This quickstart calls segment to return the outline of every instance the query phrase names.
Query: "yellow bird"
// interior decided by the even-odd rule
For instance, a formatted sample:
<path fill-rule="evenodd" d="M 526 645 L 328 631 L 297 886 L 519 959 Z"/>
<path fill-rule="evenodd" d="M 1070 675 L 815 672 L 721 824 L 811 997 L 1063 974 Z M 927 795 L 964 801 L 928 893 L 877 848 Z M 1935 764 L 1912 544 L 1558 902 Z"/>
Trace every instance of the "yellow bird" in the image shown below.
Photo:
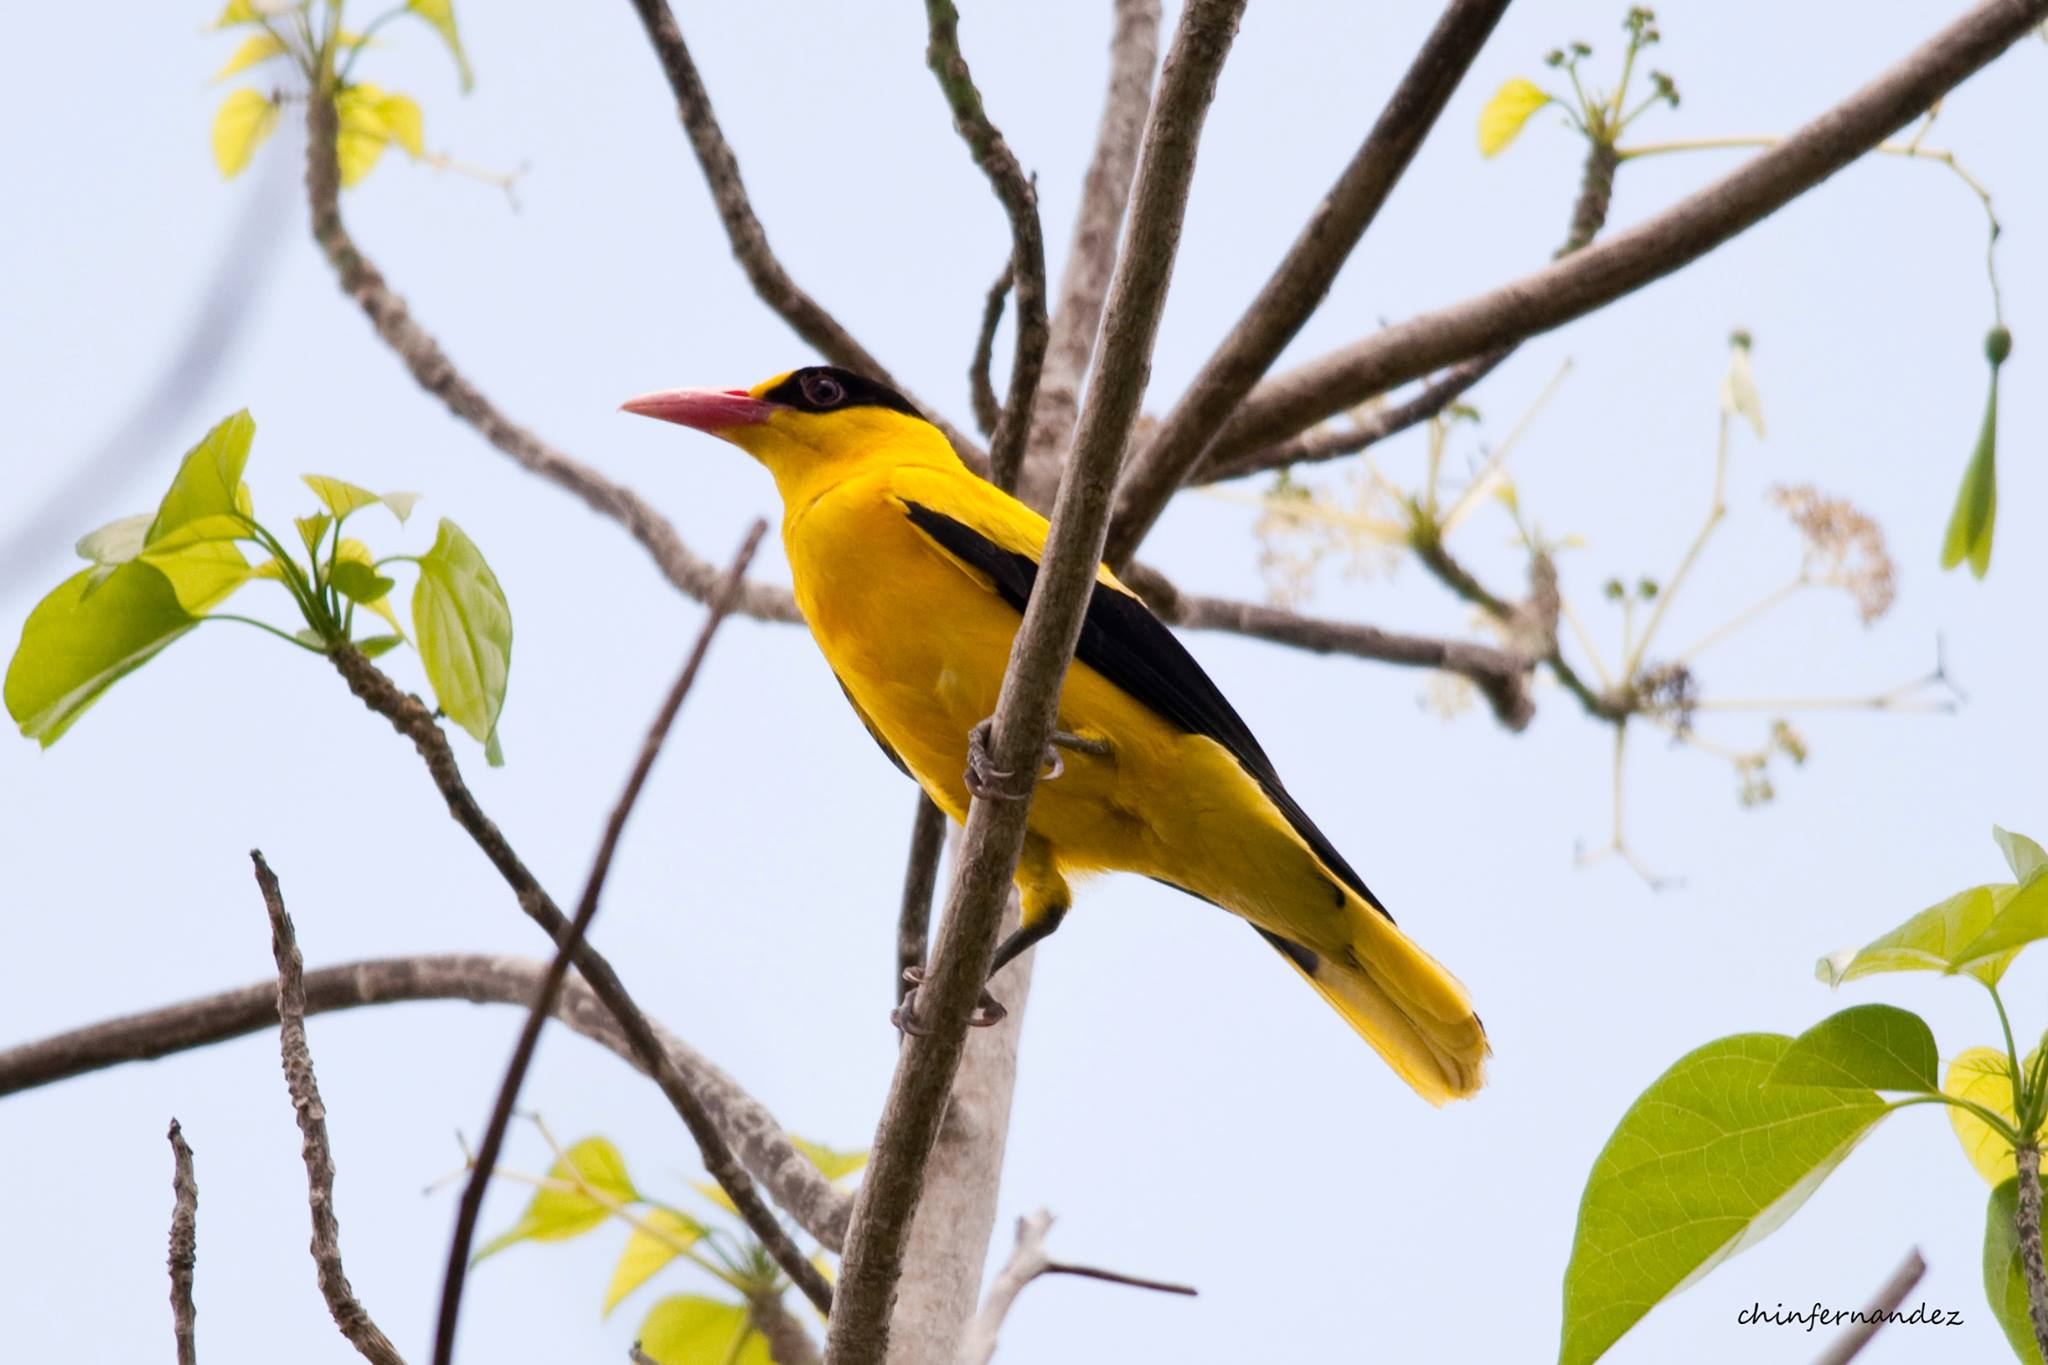
<path fill-rule="evenodd" d="M 1461 984 L 1409 938 L 1289 794 L 1247 726 L 1173 634 L 1104 566 L 1093 590 L 1075 661 L 1064 683 L 1055 745 L 1034 795 L 1017 879 L 1022 927 L 997 949 L 997 968 L 1057 928 L 1071 904 L 1069 876 L 1111 870 L 1142 873 L 1237 914 L 1249 922 L 1421 1096 L 1437 1105 L 1480 1087 L 1488 1040 Z M 749 390 L 676 389 L 633 398 L 624 410 L 689 426 L 740 446 L 772 473 L 784 506 L 782 528 L 797 604 L 853 707 L 886 754 L 956 821 L 963 821 L 986 759 L 972 738 L 995 709 L 1003 670 L 1037 571 L 1049 523 L 1035 511 L 967 470 L 943 435 L 903 397 L 877 382 L 831 366 L 783 373 Z"/>

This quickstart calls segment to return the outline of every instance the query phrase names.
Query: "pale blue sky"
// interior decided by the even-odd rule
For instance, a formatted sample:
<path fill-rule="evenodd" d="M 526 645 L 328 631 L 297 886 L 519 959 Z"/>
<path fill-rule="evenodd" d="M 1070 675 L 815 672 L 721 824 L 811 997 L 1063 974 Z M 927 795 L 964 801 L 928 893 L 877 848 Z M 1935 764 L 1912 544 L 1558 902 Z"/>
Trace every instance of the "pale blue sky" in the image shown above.
<path fill-rule="evenodd" d="M 1924 670 L 1940 637 L 1970 704 L 1955 718 L 1822 715 L 1800 723 L 1815 753 L 1768 810 L 1739 810 L 1725 765 L 1649 742 L 1630 756 L 1630 822 L 1643 856 L 1685 885 L 1657 895 L 1616 864 L 1576 870 L 1573 847 L 1605 838 L 1608 735 L 1550 689 L 1529 734 L 1421 710 L 1421 675 L 1204 634 L 1189 639 L 1319 822 L 1416 935 L 1470 985 L 1498 1050 L 1486 1093 L 1441 1114 L 1418 1102 L 1238 925 L 1146 882 L 1098 883 L 1039 961 L 1000 1218 L 1050 1205 L 1061 1256 L 1199 1284 L 1195 1302 L 1066 1281 L 1033 1287 L 1008 1326 L 1004 1359 L 1545 1359 L 1554 1349 L 1561 1277 L 1585 1171 L 1629 1100 L 1682 1051 L 1727 1032 L 1802 1029 L 1838 1004 L 1884 999 L 1925 1011 L 1947 1056 L 1993 1036 L 1988 1007 L 1963 983 L 1893 977 L 1827 995 L 1810 964 L 1965 884 L 2000 875 L 1990 823 L 2044 832 L 2040 674 L 2041 341 L 2048 207 L 2037 138 L 2048 46 L 2032 39 L 1950 101 L 1929 143 L 1955 147 L 1998 194 L 2014 358 L 2005 375 L 2001 540 L 1986 584 L 1935 571 L 1936 545 L 1984 400 L 1980 208 L 1937 167 L 1864 163 L 1674 280 L 1525 348 L 1475 396 L 1496 439 L 1568 356 L 1575 369 L 1516 455 L 1524 507 L 1589 545 L 1564 561 L 1565 589 L 1612 640 L 1601 579 L 1665 572 L 1704 509 L 1726 332 L 1750 327 L 1771 436 L 1736 440 L 1729 526 L 1673 615 L 1674 638 L 1695 636 L 1793 571 L 1799 545 L 1763 490 L 1811 481 L 1878 519 L 1899 565 L 1899 605 L 1867 632 L 1841 597 L 1815 593 L 1708 659 L 1710 696 L 1866 692 Z M 0 535 L 41 534 L 55 549 L 0 593 L 6 649 L 80 530 L 151 505 L 180 452 L 220 415 L 247 404 L 260 424 L 250 477 L 264 515 L 306 511 L 300 470 L 422 491 L 491 557 L 519 623 L 501 771 L 461 742 L 479 796 L 558 895 L 575 886 L 637 738 L 700 618 L 617 528 L 516 469 L 414 387 L 335 288 L 293 205 L 273 276 L 227 363 L 79 526 L 20 525 L 157 372 L 256 183 L 220 184 L 207 150 L 212 71 L 231 49 L 197 1 L 82 19 L 58 5 L 18 13 L 0 156 L 14 210 L 0 217 L 0 398 L 9 416 Z M 118 688 L 52 752 L 0 744 L 0 895 L 14 932 L 0 967 L 0 1041 L 267 977 L 266 931 L 244 852 L 260 845 L 281 874 L 311 964 L 415 951 L 542 947 L 399 742 L 318 664 L 252 632 L 209 627 Z M 396 26 L 362 72 L 421 100 L 430 147 L 485 166 L 529 166 L 515 214 L 493 190 L 392 160 L 346 201 L 358 237 L 464 368 L 514 416 L 652 498 L 705 556 L 724 557 L 773 490 L 734 450 L 615 412 L 648 387 L 744 384 L 811 358 L 747 293 L 629 6 L 461 6 L 478 86 L 466 100 L 429 31 Z M 628 835 L 595 936 L 650 1007 L 809 1136 L 863 1145 L 895 1056 L 885 983 L 911 790 L 875 753 L 800 630 L 741 621 L 727 627 Z M 0 1303 L 18 1359 L 149 1360 L 165 1355 L 166 1118 L 177 1114 L 198 1154 L 200 1350 L 209 1362 L 350 1360 L 314 1289 L 296 1137 L 269 1035 L 0 1102 L 10 1184 Z M 1006 231 L 924 71 L 918 7 L 780 3 L 680 9 L 759 210 L 790 269 L 917 390 L 963 420 L 967 350 Z M 1254 4 L 1212 113 L 1155 368 L 1153 408 L 1169 403 L 1266 274 L 1418 43 L 1433 7 Z M 1817 1338 L 1733 1322 L 1752 1301 L 1859 1303 L 1914 1243 L 1933 1265 L 1921 1293 L 1970 1325 L 1882 1336 L 1868 1361 L 1998 1359 L 1978 1276 L 1985 1192 L 1936 1112 L 1908 1111 L 1875 1135 L 1780 1234 L 1649 1316 L 1615 1361 L 1808 1360 Z M 351 1279 L 396 1342 L 424 1356 L 454 1196 L 422 1193 L 479 1126 L 519 1018 L 439 1004 L 314 1020 Z M 1511 13 L 1293 357 L 1528 271 L 1562 234 L 1579 146 L 1544 117 L 1498 162 L 1481 162 L 1471 134 L 1487 92 L 1574 36 L 1611 72 L 1623 6 L 1525 4 Z M 1961 5 L 1680 3 L 1658 7 L 1684 107 L 1645 122 L 1656 137 L 1785 131 L 1905 52 Z M 1097 112 L 1108 5 L 969 5 L 962 34 L 993 113 L 1040 185 L 1056 271 Z M 616 1232 L 503 1255 L 471 1280 L 465 1359 L 620 1359 L 649 1297 L 598 1323 Z M 696 1161 L 659 1094 L 597 1048 L 551 1032 L 525 1096 L 561 1134 L 610 1133 L 648 1186 L 680 1192 Z M 1147 556 L 1191 588 L 1260 591 L 1245 509 L 1191 498 L 1166 519 Z M 1389 581 L 1322 580 L 1318 612 L 1454 633 L 1468 614 L 1411 567 Z M 1613 221 L 1633 222 L 1733 163 L 1721 153 L 1626 167 Z M 2048 1025 L 2038 959 L 2009 977 L 2018 1028 Z M 1514 570 L 1499 522 L 1477 521 L 1464 549 L 1497 580 Z M 1423 448 L 1415 437 L 1381 451 L 1387 470 L 1413 477 Z M 509 1160 L 538 1170 L 546 1151 L 522 1128 Z M 486 1208 L 491 1229 L 517 1213 L 509 1189 Z M 1746 743 L 1761 717 L 1709 725 Z M 288 127 L 262 160 L 298 154 Z"/>

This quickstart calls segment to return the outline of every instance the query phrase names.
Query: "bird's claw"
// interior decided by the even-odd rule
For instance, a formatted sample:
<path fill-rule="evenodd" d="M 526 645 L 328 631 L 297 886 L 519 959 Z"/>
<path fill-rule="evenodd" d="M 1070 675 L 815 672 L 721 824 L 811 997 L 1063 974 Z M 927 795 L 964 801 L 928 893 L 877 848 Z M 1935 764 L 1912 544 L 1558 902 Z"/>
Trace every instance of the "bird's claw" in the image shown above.
<path fill-rule="evenodd" d="M 911 988 L 889 1016 L 891 1024 L 905 1035 L 920 1037 L 929 1035 L 931 1030 L 918 1019 L 916 1012 L 917 995 L 927 976 L 921 966 L 904 968 L 903 979 Z M 1008 1009 L 984 988 L 968 1021 L 970 1027 L 985 1028 L 1001 1023 L 1008 1015 Z"/>
<path fill-rule="evenodd" d="M 1019 788 L 1016 771 L 995 767 L 989 753 L 993 720 L 988 717 L 970 729 L 964 783 L 971 796 L 980 800 L 1021 800 L 1029 793 Z M 1052 782 L 1063 775 L 1065 767 L 1061 749 L 1071 749 L 1098 757 L 1107 756 L 1112 750 L 1106 741 L 1055 729 L 1042 755 L 1044 768 L 1038 780 Z"/>

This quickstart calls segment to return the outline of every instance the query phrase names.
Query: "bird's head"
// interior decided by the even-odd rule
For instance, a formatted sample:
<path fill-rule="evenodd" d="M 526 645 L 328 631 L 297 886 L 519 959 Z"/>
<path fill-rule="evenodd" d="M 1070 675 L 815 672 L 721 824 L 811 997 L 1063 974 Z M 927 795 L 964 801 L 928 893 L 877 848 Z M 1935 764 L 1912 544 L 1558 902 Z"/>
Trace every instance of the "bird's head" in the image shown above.
<path fill-rule="evenodd" d="M 945 439 L 906 398 L 881 383 L 836 366 L 814 366 L 783 373 L 748 389 L 675 389 L 645 394 L 623 403 L 623 410 L 691 427 L 741 447 L 771 470 L 787 501 L 796 502 L 798 492 L 838 481 L 872 458 L 883 457 L 906 462 L 923 456 L 950 461 L 957 459 Z"/>

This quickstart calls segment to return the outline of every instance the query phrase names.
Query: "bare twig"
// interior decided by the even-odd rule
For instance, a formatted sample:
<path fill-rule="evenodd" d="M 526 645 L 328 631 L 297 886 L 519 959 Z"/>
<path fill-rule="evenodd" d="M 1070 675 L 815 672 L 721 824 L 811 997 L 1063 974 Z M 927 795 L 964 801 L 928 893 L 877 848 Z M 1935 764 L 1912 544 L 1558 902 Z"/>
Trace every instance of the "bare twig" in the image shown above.
<path fill-rule="evenodd" d="M 2048 1266 L 2044 1266 L 2040 1172 L 2041 1153 L 2038 1143 L 2022 1142 L 2016 1149 L 2018 1177 L 2016 1227 L 2023 1272 L 2027 1288 L 2030 1318 L 2035 1338 L 2044 1355 L 2048 1355 Z"/>
<path fill-rule="evenodd" d="M 767 1343 L 769 1355 L 775 1365 L 819 1365 L 820 1356 L 816 1346 L 802 1324 L 785 1307 L 779 1294 L 764 1294 L 751 1295 L 748 1300 L 748 1314 L 753 1327 Z"/>
<path fill-rule="evenodd" d="M 0 1052 L 0 1097 L 125 1063 L 157 1059 L 278 1026 L 275 981 L 268 981 L 106 1021 Z M 790 1215 L 825 1246 L 840 1248 L 850 1215 L 851 1197 L 830 1183 L 790 1142 L 775 1117 L 719 1068 L 656 1025 L 666 1058 L 702 1100 L 726 1140 Z M 306 1013 L 312 1014 L 413 1001 L 464 1001 L 530 1008 L 543 978 L 545 963 L 520 957 L 452 954 L 366 960 L 320 969 L 305 976 Z M 645 1072 L 646 1068 L 614 1016 L 582 980 L 567 979 L 552 1013 L 558 1021 Z"/>
<path fill-rule="evenodd" d="M 1220 426 L 1321 303 L 1336 276 L 1381 209 L 1510 0 L 1451 0 L 1361 145 L 1251 305 L 1129 465 L 1105 557 L 1118 568 L 1131 557 L 1167 501 L 1199 463 Z"/>
<path fill-rule="evenodd" d="M 1025 1285 L 1044 1274 L 1069 1274 L 1139 1288 L 1192 1297 L 1198 1293 L 1193 1287 L 1053 1261 L 1044 1244 L 1054 1217 L 1043 1208 L 1018 1220 L 1016 1242 L 1012 1255 L 992 1281 L 981 1309 L 964 1335 L 957 1358 L 959 1365 L 987 1365 L 994 1355 L 1002 1325 Z"/>
<path fill-rule="evenodd" d="M 970 399 L 977 425 L 985 435 L 992 435 L 1001 421 L 1003 406 L 994 391 L 991 373 L 995 337 L 1004 311 L 1006 299 L 1013 282 L 1014 266 L 1007 263 L 988 292 L 976 344 L 969 365 Z"/>
<path fill-rule="evenodd" d="M 859 1193 L 826 1354 L 833 1365 L 868 1365 L 886 1354 L 890 1305 L 922 1187 L 924 1163 L 937 1134 L 965 1041 L 968 1015 L 987 975 L 1001 913 L 1023 843 L 1030 785 L 1053 726 L 1060 690 L 1100 559 L 1119 461 L 1137 415 L 1178 241 L 1202 123 L 1242 11 L 1244 0 L 1192 0 L 1184 7 L 1146 134 L 1131 216 L 1105 318 L 1102 353 L 1053 513 L 1042 565 L 1006 670 L 988 746 L 992 768 L 1026 775 L 1012 800 L 974 801 L 920 1010 L 930 1031 L 906 1040 Z"/>
<path fill-rule="evenodd" d="M 928 948 L 930 912 L 936 885 L 937 871 L 946 831 L 946 814 L 920 791 L 918 799 L 899 912 L 896 960 L 895 997 L 899 1006 L 909 986 L 904 972 L 924 965 Z"/>
<path fill-rule="evenodd" d="M 349 235 L 339 212 L 339 173 L 335 150 L 337 125 L 333 102 L 315 93 L 308 98 L 308 160 L 306 181 L 315 237 L 342 285 L 420 385 L 499 450 L 526 469 L 575 494 L 591 508 L 617 521 L 644 547 L 673 585 L 695 600 L 705 601 L 718 582 L 719 568 L 690 552 L 671 523 L 636 493 L 579 462 L 511 420 L 456 367 L 437 342 L 413 318 L 407 306 Z M 749 584 L 735 609 L 759 619 L 792 622 L 801 620 L 789 592 L 773 585 Z"/>
<path fill-rule="evenodd" d="M 195 1321 L 196 1317 L 193 1289 L 196 1260 L 196 1209 L 198 1196 L 192 1150 L 184 1138 L 178 1120 L 171 1119 L 167 1134 L 174 1158 L 174 1205 L 170 1228 L 168 1257 L 174 1337 L 178 1365 L 196 1365 Z"/>
<path fill-rule="evenodd" d="M 1158 53 L 1161 0 L 1116 0 L 1108 86 L 1095 148 L 1085 178 L 1069 251 L 1063 272 L 1027 448 L 1020 494 L 1035 506 L 1049 507 L 1057 485 L 1059 460 L 1078 415 L 1081 384 L 1088 369 L 1116 259 L 1117 238 L 1128 199 L 1150 101 Z"/>
<path fill-rule="evenodd" d="M 831 315 L 794 282 L 767 241 L 765 230 L 753 209 L 733 153 L 719 125 L 708 94 L 666 0 L 631 0 L 676 100 L 678 116 L 704 174 L 735 257 L 761 300 L 831 363 L 865 374 L 907 394 L 908 390 Z M 978 446 L 924 404 L 919 404 L 971 465 L 986 465 Z M 742 607 L 743 614 L 759 614 Z"/>
<path fill-rule="evenodd" d="M 650 1020 L 633 1000 L 610 963 L 588 943 L 578 944 L 574 965 L 618 1021 L 643 1067 L 652 1075 L 696 1141 L 706 1171 L 726 1193 L 755 1237 L 821 1312 L 829 1308 L 832 1290 L 817 1269 L 805 1258 L 761 1198 L 710 1117 L 704 1101 L 670 1060 Z M 522 909 L 558 945 L 568 937 L 569 921 L 468 790 L 444 733 L 424 705 L 401 690 L 356 649 L 344 646 L 329 655 L 354 694 L 415 746 L 454 817 L 513 890 Z"/>
<path fill-rule="evenodd" d="M 454 1339 L 476 1222 L 542 1028 L 555 1005 L 574 953 L 584 942 L 598 906 L 614 855 L 627 821 L 707 653 L 711 639 L 732 608 L 754 554 L 768 526 L 758 519 L 749 531 L 714 595 L 706 618 L 680 672 L 650 726 L 632 770 L 606 824 L 573 920 L 561 939 L 520 1034 L 478 1148 L 471 1174 L 460 1202 L 443 1282 L 434 1353 L 436 1365 L 451 1365 Z"/>
<path fill-rule="evenodd" d="M 1011 266 L 1016 304 L 1014 355 L 1001 420 L 995 423 L 989 451 L 989 478 L 1007 491 L 1016 487 L 1048 339 L 1043 236 L 1034 186 L 988 115 L 959 44 L 959 14 L 952 0 L 925 0 L 930 35 L 926 58 L 952 113 L 955 127 L 989 182 L 1009 221 L 1012 239 Z"/>
<path fill-rule="evenodd" d="M 1913 1248 L 1881 1287 L 1859 1320 L 1852 1323 L 1815 1360 L 1814 1365 L 1846 1365 L 1858 1355 L 1925 1275 L 1927 1267 L 1919 1251 Z"/>
<path fill-rule="evenodd" d="M 1737 169 L 1618 236 L 1561 259 L 1542 270 L 1458 304 L 1408 320 L 1258 384 L 1219 434 L 1212 458 L 1227 460 L 1280 441 L 1358 402 L 1436 369 L 1558 327 L 1688 264 L 1760 221 L 1865 153 L 2024 37 L 2048 15 L 2048 0 L 1984 0 L 1840 104 Z"/>
<path fill-rule="evenodd" d="M 340 1332 L 371 1365 L 402 1365 L 404 1361 L 355 1296 L 343 1267 L 333 1193 L 335 1169 L 320 1095 L 306 1034 L 303 962 L 278 881 L 259 850 L 249 854 L 269 919 L 272 951 L 277 965 L 276 999 L 283 1069 L 302 1139 L 302 1158 L 306 1168 L 312 1229 L 311 1248 L 321 1294 Z"/>

